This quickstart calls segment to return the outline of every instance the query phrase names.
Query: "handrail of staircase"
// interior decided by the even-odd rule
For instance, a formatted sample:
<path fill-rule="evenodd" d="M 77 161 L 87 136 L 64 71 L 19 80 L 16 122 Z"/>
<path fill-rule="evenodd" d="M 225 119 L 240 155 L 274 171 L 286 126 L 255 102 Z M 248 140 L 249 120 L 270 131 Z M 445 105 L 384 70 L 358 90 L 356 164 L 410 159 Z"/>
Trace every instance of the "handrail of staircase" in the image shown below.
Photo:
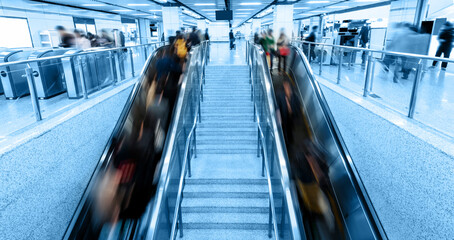
<path fill-rule="evenodd" d="M 201 121 L 200 101 L 202 101 L 202 93 L 198 98 L 198 103 L 196 107 L 196 112 L 193 124 L 186 140 L 185 148 L 184 157 L 182 168 L 180 176 L 179 185 L 175 208 L 173 221 L 171 230 L 170 239 L 174 240 L 176 236 L 178 222 L 179 223 L 180 235 L 181 238 L 183 235 L 183 224 L 181 210 L 182 198 L 182 194 L 185 184 L 185 180 L 186 172 L 188 172 L 188 175 L 191 176 L 191 170 L 190 163 L 192 155 L 188 157 L 191 148 L 191 144 L 197 145 L 196 144 L 195 134 L 198 122 Z M 202 73 L 200 76 L 201 79 L 199 88 L 201 94 L 202 92 L 205 75 L 205 70 L 207 47 L 208 43 L 209 42 L 205 41 L 200 45 L 202 53 L 202 61 L 201 63 Z M 188 76 L 191 76 L 192 72 L 188 72 Z M 194 70 L 198 71 L 198 65 Z M 194 135 L 194 139 L 192 142 L 191 140 Z M 196 149 L 193 150 L 196 152 Z"/>
<path fill-rule="evenodd" d="M 276 219 L 277 219 L 275 209 L 274 198 L 272 188 L 271 178 L 268 163 L 268 158 L 267 153 L 265 150 L 265 146 L 264 137 L 262 129 L 260 125 L 260 121 L 257 113 L 256 115 L 256 119 L 258 128 L 259 138 L 260 145 L 262 146 L 261 149 L 262 163 L 263 163 L 266 174 L 268 186 L 269 196 L 270 201 L 269 206 L 270 210 L 269 225 L 268 235 L 271 239 L 271 222 L 273 227 L 274 233 L 274 238 L 275 240 L 279 240 L 279 236 L 277 224 Z"/>
<path fill-rule="evenodd" d="M 289 220 L 291 226 L 291 230 L 290 234 L 292 239 L 297 240 L 301 239 L 300 227 L 298 222 L 295 208 L 290 189 L 290 178 L 286 158 L 283 149 L 284 147 L 280 138 L 275 136 L 279 136 L 279 134 L 276 120 L 274 116 L 276 116 L 276 112 L 274 104 L 272 89 L 273 87 L 270 73 L 267 67 L 265 52 L 253 43 L 248 41 L 246 42 L 247 58 L 247 62 L 250 67 L 253 61 L 259 61 L 259 59 L 253 59 L 252 53 L 249 49 L 254 47 L 257 52 L 257 56 L 262 58 L 260 61 L 262 62 L 260 71 L 264 72 L 264 80 L 261 80 L 266 94 L 265 99 L 267 99 L 266 105 L 269 110 L 270 115 L 272 115 L 268 123 L 271 129 L 270 133 L 275 143 L 278 160 L 281 172 L 281 183 L 283 195 L 283 200 L 287 206 L 288 210 Z M 278 231 L 274 209 L 274 201 L 269 166 L 263 162 L 268 162 L 268 156 L 266 155 L 264 137 L 262 129 L 260 125 L 260 118 L 258 112 L 258 108 L 255 101 L 254 90 L 254 83 L 253 74 L 251 70 L 252 98 L 254 102 L 254 120 L 257 121 L 260 145 L 262 146 L 262 170 L 266 169 L 268 180 L 270 196 L 270 202 L 273 202 L 271 206 L 274 221 L 275 239 L 279 239 Z M 284 214 L 284 209 L 282 209 L 282 214 Z"/>

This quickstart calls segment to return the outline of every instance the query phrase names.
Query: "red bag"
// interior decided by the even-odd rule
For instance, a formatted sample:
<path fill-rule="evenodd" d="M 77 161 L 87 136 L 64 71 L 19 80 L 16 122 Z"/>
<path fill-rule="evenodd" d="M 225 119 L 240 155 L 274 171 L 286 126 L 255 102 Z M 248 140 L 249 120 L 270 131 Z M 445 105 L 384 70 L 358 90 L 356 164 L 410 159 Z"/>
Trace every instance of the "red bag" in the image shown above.
<path fill-rule="evenodd" d="M 290 52 L 290 49 L 288 47 L 284 46 L 280 48 L 279 51 L 280 55 L 283 56 L 288 56 Z"/>

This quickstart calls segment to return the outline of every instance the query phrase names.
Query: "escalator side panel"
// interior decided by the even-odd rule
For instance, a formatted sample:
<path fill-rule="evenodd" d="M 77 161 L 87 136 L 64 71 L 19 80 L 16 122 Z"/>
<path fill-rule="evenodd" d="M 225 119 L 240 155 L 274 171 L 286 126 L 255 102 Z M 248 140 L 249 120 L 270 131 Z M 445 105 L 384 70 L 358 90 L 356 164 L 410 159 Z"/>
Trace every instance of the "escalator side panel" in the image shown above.
<path fill-rule="evenodd" d="M 291 47 L 291 64 L 289 70 L 296 85 L 310 130 L 312 140 L 323 152 L 324 160 L 328 168 L 329 180 L 333 189 L 334 196 L 343 219 L 343 223 L 345 230 L 345 237 L 352 239 L 387 239 L 386 235 L 376 214 L 354 166 L 348 153 L 332 116 L 318 84 L 315 79 L 306 59 L 299 49 Z"/>

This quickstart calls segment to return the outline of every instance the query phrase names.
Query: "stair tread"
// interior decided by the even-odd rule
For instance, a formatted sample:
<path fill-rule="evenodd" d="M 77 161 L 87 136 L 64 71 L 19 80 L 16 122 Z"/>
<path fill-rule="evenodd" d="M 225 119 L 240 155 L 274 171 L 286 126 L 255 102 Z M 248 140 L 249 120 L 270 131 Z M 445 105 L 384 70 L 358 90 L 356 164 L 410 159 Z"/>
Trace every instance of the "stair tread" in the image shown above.
<path fill-rule="evenodd" d="M 253 240 L 269 240 L 268 233 L 267 229 L 259 230 L 252 230 L 248 229 L 243 230 L 239 229 L 184 229 L 183 233 L 184 233 L 182 240 L 202 240 L 200 239 L 207 240 L 246 240 L 244 239 Z"/>
<path fill-rule="evenodd" d="M 182 214 L 183 222 L 187 224 L 190 223 L 257 223 L 268 224 L 268 213 L 185 213 L 187 214 Z"/>

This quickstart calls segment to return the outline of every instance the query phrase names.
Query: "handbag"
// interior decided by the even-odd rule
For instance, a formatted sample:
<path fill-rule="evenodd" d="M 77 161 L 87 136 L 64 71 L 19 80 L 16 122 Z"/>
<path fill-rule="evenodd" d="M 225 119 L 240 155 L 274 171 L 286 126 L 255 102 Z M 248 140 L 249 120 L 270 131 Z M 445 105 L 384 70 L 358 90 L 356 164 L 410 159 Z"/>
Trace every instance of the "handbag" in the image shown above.
<path fill-rule="evenodd" d="M 288 56 L 290 52 L 290 49 L 288 47 L 284 46 L 280 48 L 279 49 L 279 54 L 282 56 Z"/>

